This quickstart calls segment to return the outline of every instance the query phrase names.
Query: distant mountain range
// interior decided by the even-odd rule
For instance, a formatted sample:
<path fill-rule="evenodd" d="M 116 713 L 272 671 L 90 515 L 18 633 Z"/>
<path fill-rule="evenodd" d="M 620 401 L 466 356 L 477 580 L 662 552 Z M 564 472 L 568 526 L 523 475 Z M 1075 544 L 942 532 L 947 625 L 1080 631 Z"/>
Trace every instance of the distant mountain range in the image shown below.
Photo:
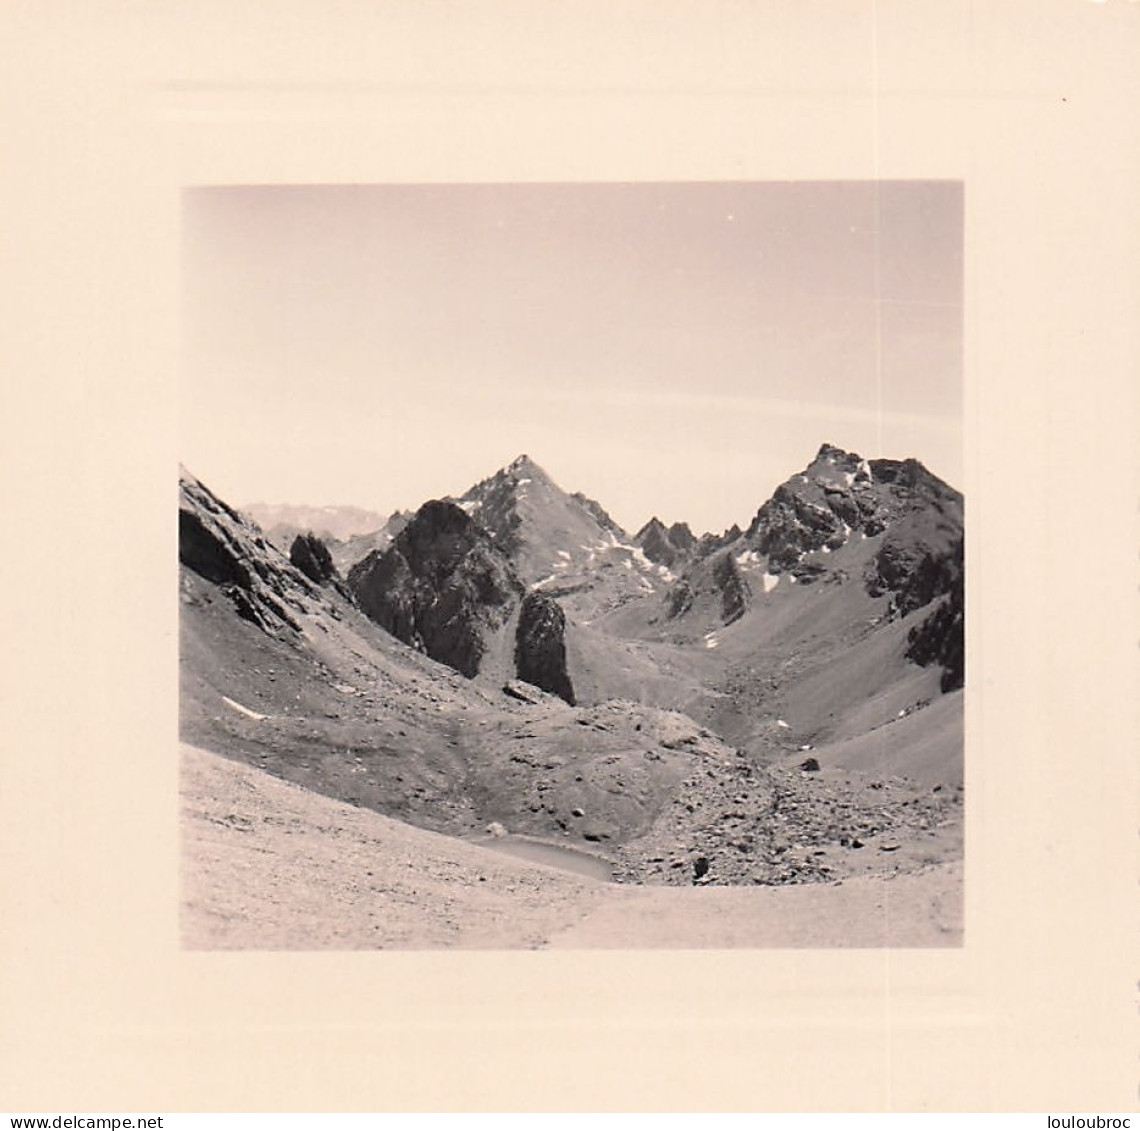
<path fill-rule="evenodd" d="M 290 542 L 297 533 L 311 532 L 325 540 L 345 541 L 355 536 L 374 533 L 382 528 L 387 520 L 376 512 L 352 506 L 313 506 L 282 504 L 253 503 L 241 508 L 242 513 L 256 522 L 275 543 L 287 538 Z"/>

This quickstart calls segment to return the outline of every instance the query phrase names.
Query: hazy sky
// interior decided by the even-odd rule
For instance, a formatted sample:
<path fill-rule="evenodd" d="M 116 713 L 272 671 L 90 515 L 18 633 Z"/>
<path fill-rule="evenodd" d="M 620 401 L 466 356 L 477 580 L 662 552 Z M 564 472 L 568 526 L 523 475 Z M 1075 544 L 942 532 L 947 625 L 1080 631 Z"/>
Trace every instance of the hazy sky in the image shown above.
<path fill-rule="evenodd" d="M 712 531 L 747 522 L 775 485 L 807 463 L 823 440 L 872 456 L 915 457 L 961 488 L 962 190 L 951 182 L 855 182 L 200 188 L 185 194 L 185 311 L 180 459 L 235 506 L 257 501 L 360 505 L 385 512 L 462 490 L 525 451 L 565 488 L 593 495 L 631 532 L 652 514 Z"/>

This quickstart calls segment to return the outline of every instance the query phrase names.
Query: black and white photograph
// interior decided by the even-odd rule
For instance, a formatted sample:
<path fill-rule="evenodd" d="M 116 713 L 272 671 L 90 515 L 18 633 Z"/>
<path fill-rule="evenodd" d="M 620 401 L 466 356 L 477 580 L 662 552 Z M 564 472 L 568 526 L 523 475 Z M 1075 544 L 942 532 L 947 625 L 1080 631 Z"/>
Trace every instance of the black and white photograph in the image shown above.
<path fill-rule="evenodd" d="M 188 189 L 184 199 L 185 340 L 179 530 L 184 945 L 193 948 L 493 948 L 958 947 L 962 942 L 965 674 L 962 383 L 962 185 L 953 181 L 247 187 Z"/>

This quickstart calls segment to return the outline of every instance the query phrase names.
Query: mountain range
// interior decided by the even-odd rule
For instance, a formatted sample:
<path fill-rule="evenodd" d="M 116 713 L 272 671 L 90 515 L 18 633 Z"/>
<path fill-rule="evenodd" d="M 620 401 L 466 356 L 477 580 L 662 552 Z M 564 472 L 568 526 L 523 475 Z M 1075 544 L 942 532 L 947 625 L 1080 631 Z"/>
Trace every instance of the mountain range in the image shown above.
<path fill-rule="evenodd" d="M 248 764 L 333 800 L 497 850 L 570 851 L 627 885 L 767 887 L 910 875 L 955 865 L 961 852 L 964 578 L 963 497 L 915 460 L 868 459 L 824 443 L 810 462 L 728 531 L 697 537 L 686 523 L 651 519 L 631 536 L 595 500 L 562 490 L 531 456 L 522 455 L 467 490 L 385 519 L 329 509 L 241 513 L 183 470 L 180 483 L 182 730 L 183 742 Z"/>

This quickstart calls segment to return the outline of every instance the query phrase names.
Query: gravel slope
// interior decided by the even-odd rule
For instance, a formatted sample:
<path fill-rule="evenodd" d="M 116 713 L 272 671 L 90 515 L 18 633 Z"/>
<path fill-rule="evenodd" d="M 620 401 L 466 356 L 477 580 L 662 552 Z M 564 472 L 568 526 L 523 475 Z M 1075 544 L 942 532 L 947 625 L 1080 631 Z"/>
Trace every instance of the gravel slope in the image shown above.
<path fill-rule="evenodd" d="M 330 949 L 748 947 L 955 946 L 961 943 L 961 865 L 948 864 L 892 879 L 857 878 L 844 883 L 752 888 L 633 888 L 602 883 L 553 868 L 521 862 L 499 853 L 326 798 L 246 766 L 185 745 L 182 749 L 183 860 L 182 909 L 183 945 L 190 949 Z"/>

